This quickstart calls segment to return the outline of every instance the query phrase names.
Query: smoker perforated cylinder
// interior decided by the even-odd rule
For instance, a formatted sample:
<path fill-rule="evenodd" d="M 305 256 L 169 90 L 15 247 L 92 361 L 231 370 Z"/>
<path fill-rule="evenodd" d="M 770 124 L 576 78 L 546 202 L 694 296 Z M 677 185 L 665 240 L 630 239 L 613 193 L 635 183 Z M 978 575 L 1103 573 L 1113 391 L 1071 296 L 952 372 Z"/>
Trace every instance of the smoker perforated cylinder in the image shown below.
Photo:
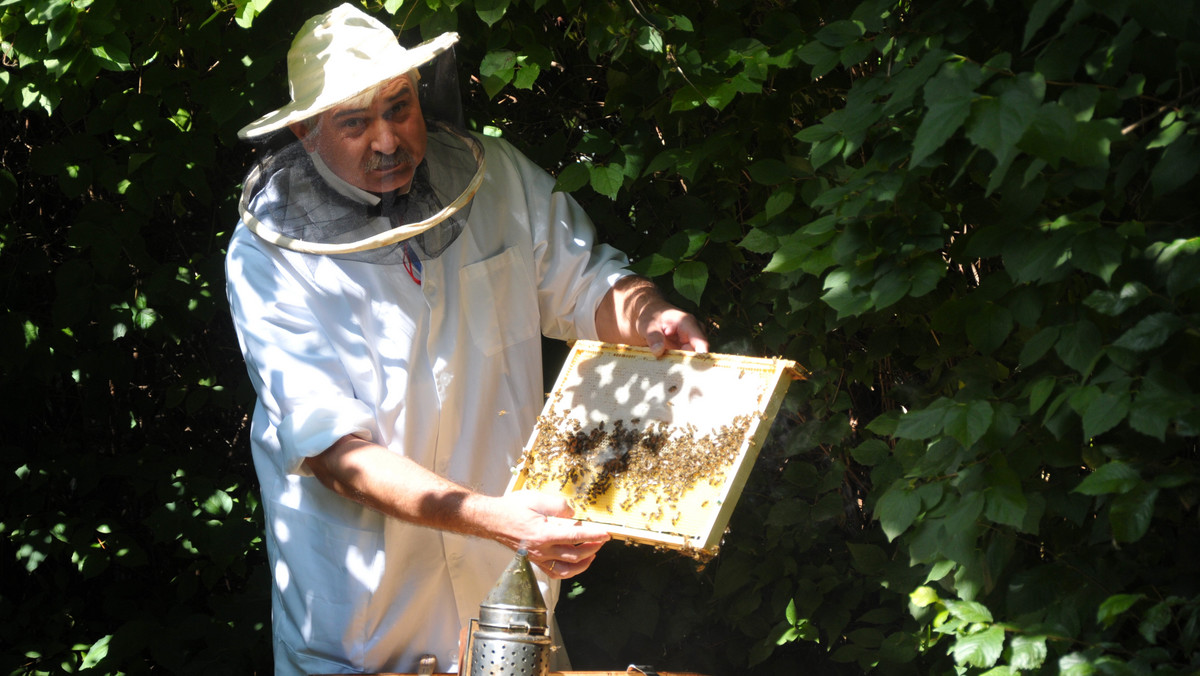
<path fill-rule="evenodd" d="M 546 676 L 549 672 L 549 659 L 552 642 L 549 635 L 547 610 L 531 566 L 524 552 L 520 550 L 481 605 L 478 623 L 471 637 L 470 664 L 470 676 Z"/>

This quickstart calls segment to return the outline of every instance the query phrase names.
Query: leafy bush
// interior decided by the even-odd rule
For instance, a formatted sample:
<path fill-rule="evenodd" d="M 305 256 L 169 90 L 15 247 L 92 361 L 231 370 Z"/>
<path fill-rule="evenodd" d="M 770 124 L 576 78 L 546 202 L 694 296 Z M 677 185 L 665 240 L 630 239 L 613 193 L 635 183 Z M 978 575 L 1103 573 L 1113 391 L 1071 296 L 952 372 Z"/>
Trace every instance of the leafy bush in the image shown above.
<path fill-rule="evenodd" d="M 608 240 L 633 254 L 637 267 L 711 324 L 716 350 L 787 356 L 807 366 L 809 379 L 794 384 L 717 558 L 706 567 L 646 549 L 610 546 L 590 572 L 568 585 L 561 618 L 578 668 L 610 668 L 634 661 L 714 673 L 794 674 L 798 663 L 825 673 L 1196 673 L 1200 615 L 1197 458 L 1198 398 L 1197 112 L 1200 12 L 1188 0 L 986 0 L 833 3 L 732 0 L 723 3 L 393 0 L 369 7 L 415 38 L 458 29 L 468 119 L 476 129 L 505 135 L 551 171 L 591 211 Z M 281 60 L 297 24 L 326 3 L 0 0 L 5 144 L 0 179 L 5 310 L 0 326 L 7 417 L 1 655 L 9 672 L 263 670 L 268 663 L 266 591 L 258 508 L 242 430 L 251 398 L 223 306 L 220 262 L 248 149 L 234 140 L 235 129 L 285 98 Z"/>

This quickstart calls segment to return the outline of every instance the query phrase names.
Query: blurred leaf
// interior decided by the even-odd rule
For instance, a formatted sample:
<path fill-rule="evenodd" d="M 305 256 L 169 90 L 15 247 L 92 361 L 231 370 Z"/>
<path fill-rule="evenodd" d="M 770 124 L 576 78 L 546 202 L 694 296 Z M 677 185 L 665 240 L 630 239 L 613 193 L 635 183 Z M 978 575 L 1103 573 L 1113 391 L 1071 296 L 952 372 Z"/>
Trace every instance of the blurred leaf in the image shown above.
<path fill-rule="evenodd" d="M 1012 313 L 1005 307 L 990 303 L 985 303 L 967 317 L 967 334 L 972 343 L 984 354 L 990 354 L 1002 345 L 1012 331 L 1013 325 Z"/>
<path fill-rule="evenodd" d="M 1055 350 L 1064 363 L 1076 371 L 1085 375 L 1090 372 L 1101 352 L 1102 346 L 1096 326 L 1087 320 L 1083 320 L 1074 324 L 1064 326 L 1060 328 L 1059 339 L 1055 345 Z"/>
<path fill-rule="evenodd" d="M 679 264 L 675 269 L 674 280 L 675 289 L 686 298 L 696 304 L 700 304 L 702 295 L 708 281 L 709 273 L 707 265 L 699 261 L 686 261 Z"/>
<path fill-rule="evenodd" d="M 1200 155 L 1197 151 L 1194 136 L 1183 136 L 1165 148 L 1159 161 L 1155 165 L 1150 177 L 1150 182 L 1156 194 L 1165 195 L 1178 189 L 1192 180 L 1200 169 Z"/>
<path fill-rule="evenodd" d="M 892 484 L 877 502 L 874 511 L 874 515 L 879 521 L 883 530 L 889 541 L 895 540 L 898 536 L 910 527 L 920 512 L 921 500 L 918 493 L 907 488 L 898 482 Z"/>
<path fill-rule="evenodd" d="M 1140 600 L 1144 598 L 1144 595 L 1138 594 L 1118 594 L 1107 597 L 1099 606 L 1097 613 L 1097 621 L 1106 626 L 1110 626 L 1119 619 L 1119 617 Z"/>
<path fill-rule="evenodd" d="M 1131 282 L 1123 285 L 1118 291 L 1102 289 L 1095 289 L 1084 301 L 1085 305 L 1105 315 L 1116 316 L 1136 306 L 1151 294 L 1149 290 L 1144 284 L 1137 282 Z"/>
<path fill-rule="evenodd" d="M 505 14 L 510 4 L 510 0 L 477 0 L 474 5 L 477 16 L 489 27 L 494 26 Z"/>
<path fill-rule="evenodd" d="M 968 665 L 983 668 L 992 667 L 998 660 L 1003 650 L 1004 638 L 1004 629 L 998 626 L 993 626 L 977 633 L 958 637 L 952 649 L 955 662 L 961 665 Z"/>
<path fill-rule="evenodd" d="M 1109 519 L 1114 539 L 1119 542 L 1130 543 L 1139 541 L 1149 529 L 1153 517 L 1155 504 L 1159 490 L 1142 483 L 1132 490 L 1119 495 L 1114 499 L 1109 512 Z"/>
<path fill-rule="evenodd" d="M 573 192 L 588 184 L 590 177 L 590 172 L 589 167 L 586 163 L 580 162 L 576 162 L 565 167 L 559 174 L 556 180 L 554 188 L 555 192 Z"/>
<path fill-rule="evenodd" d="M 1115 460 L 1102 465 L 1090 474 L 1075 488 L 1074 492 L 1095 496 L 1116 493 L 1125 493 L 1131 490 L 1141 483 L 1141 477 L 1132 467 L 1120 461 Z"/>
<path fill-rule="evenodd" d="M 937 74 L 924 85 L 924 93 L 927 110 L 917 130 L 913 144 L 912 165 L 917 166 L 938 149 L 959 129 L 970 113 L 971 104 L 975 97 L 975 88 L 984 80 L 977 65 L 963 61 L 946 63 Z"/>
<path fill-rule="evenodd" d="M 1013 668 L 1020 670 L 1032 670 L 1041 668 L 1048 655 L 1046 636 L 1040 635 L 1027 636 L 1023 635 L 1015 635 L 1010 642 L 1010 647 L 1012 654 L 1010 661 Z"/>
<path fill-rule="evenodd" d="M 993 409 L 990 403 L 984 400 L 977 400 L 964 405 L 956 405 L 948 410 L 945 419 L 945 432 L 958 440 L 963 447 L 970 448 L 986 433 L 992 424 L 993 416 Z"/>
<path fill-rule="evenodd" d="M 1138 625 L 1139 634 L 1150 644 L 1156 644 L 1161 633 L 1170 626 L 1172 619 L 1172 613 L 1169 603 L 1161 602 L 1151 607 L 1146 613 L 1143 620 Z"/>
<path fill-rule="evenodd" d="M 1171 313 L 1162 312 L 1147 316 L 1141 320 L 1114 342 L 1114 346 L 1141 352 L 1154 349 L 1161 346 L 1177 331 L 1182 327 L 1182 322 L 1177 316 Z"/>

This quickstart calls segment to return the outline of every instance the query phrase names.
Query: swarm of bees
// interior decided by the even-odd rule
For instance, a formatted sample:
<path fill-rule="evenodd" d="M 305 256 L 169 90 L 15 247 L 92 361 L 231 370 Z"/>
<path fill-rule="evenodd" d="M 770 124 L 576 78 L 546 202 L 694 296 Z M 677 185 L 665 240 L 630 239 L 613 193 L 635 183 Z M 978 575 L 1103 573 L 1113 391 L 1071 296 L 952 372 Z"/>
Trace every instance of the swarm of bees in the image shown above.
<path fill-rule="evenodd" d="M 626 514 L 639 516 L 661 532 L 677 526 L 683 514 L 680 508 L 680 501 L 693 490 L 706 485 L 716 489 L 723 486 L 728 471 L 732 468 L 752 422 L 749 416 L 738 416 L 729 424 L 702 436 L 693 425 L 673 430 L 659 422 L 644 423 L 639 419 L 600 422 L 586 429 L 577 419 L 553 415 L 544 415 L 538 419 L 534 443 L 528 448 L 523 459 L 525 487 L 535 490 L 556 490 L 569 497 L 577 511 L 602 508 L 609 512 L 615 507 Z M 700 507 L 711 507 L 706 500 Z"/>

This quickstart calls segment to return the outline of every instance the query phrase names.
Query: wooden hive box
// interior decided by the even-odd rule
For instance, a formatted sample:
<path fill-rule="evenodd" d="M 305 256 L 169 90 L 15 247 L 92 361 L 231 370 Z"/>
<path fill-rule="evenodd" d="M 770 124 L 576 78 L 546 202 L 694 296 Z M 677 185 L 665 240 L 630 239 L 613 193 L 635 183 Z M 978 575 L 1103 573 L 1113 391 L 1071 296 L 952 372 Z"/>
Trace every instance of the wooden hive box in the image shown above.
<path fill-rule="evenodd" d="M 563 495 L 574 505 L 576 518 L 606 526 L 614 538 L 676 549 L 703 558 L 714 555 L 761 446 L 791 381 L 803 376 L 794 361 L 673 351 L 658 359 L 647 349 L 578 340 L 571 350 L 506 491 L 531 490 Z"/>

